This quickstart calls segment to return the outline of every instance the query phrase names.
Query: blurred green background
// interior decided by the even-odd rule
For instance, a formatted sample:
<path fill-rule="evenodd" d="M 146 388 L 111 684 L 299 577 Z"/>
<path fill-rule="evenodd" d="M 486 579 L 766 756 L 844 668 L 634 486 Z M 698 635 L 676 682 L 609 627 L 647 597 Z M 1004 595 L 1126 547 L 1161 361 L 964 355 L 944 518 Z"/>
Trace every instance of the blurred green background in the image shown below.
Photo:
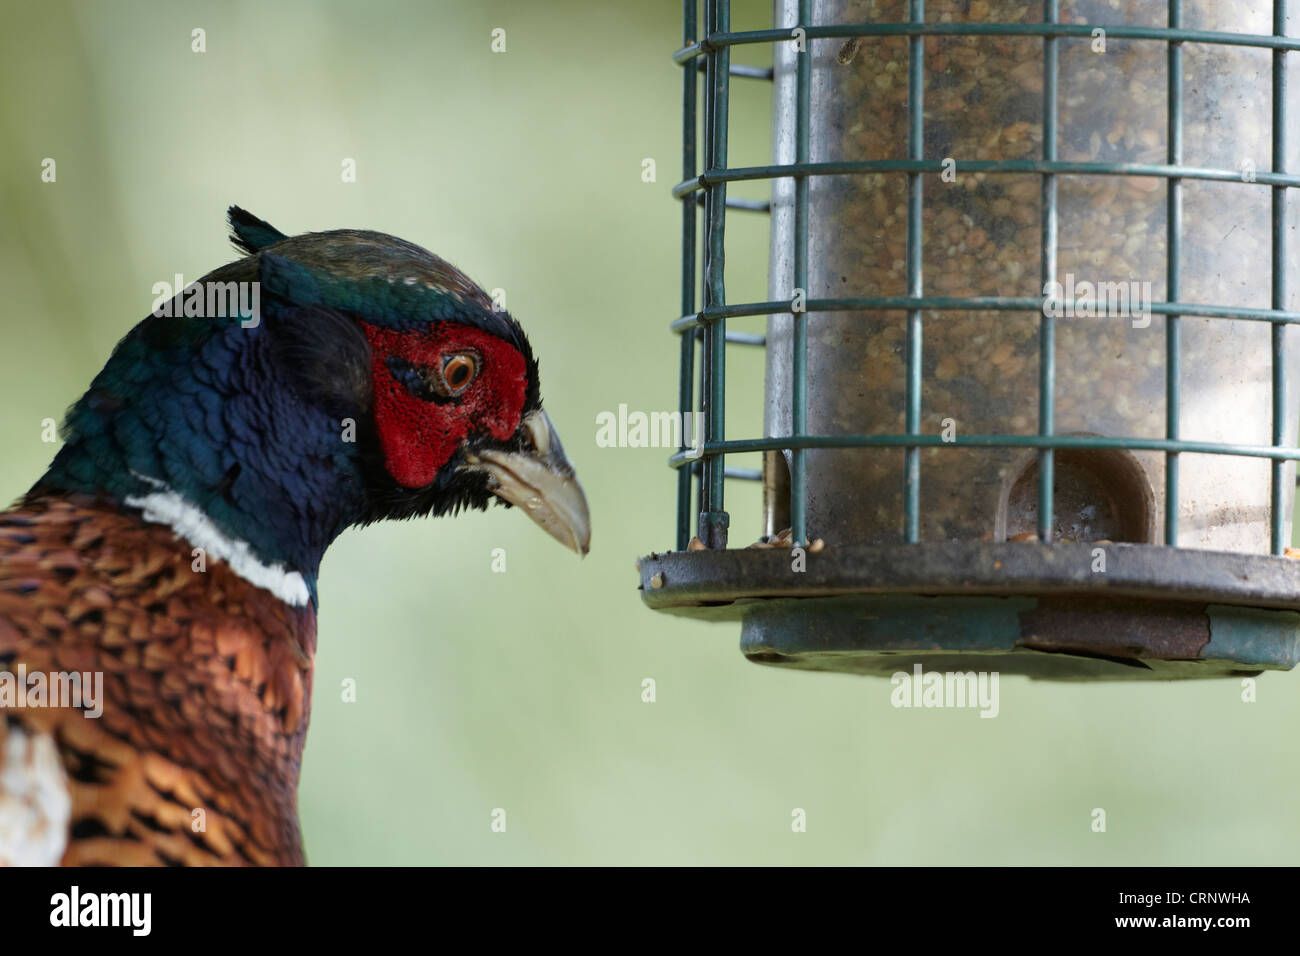
<path fill-rule="evenodd" d="M 1071 687 L 1004 677 L 997 720 L 966 710 L 894 710 L 887 681 L 778 671 L 749 664 L 737 652 L 738 628 L 655 616 L 639 603 L 634 558 L 673 545 L 674 485 L 663 450 L 596 447 L 596 415 L 620 406 L 653 411 L 675 407 L 680 213 L 668 190 L 680 175 L 680 3 L 544 2 L 4 3 L 0 46 L 0 184 L 4 188 L 0 245 L 0 498 L 14 499 L 40 474 L 55 450 L 40 440 L 41 419 L 63 415 L 125 331 L 151 308 L 151 285 L 181 271 L 189 282 L 230 258 L 223 210 L 236 202 L 288 232 L 350 227 L 384 230 L 432 248 L 489 288 L 502 287 L 540 354 L 545 401 L 590 496 L 594 552 L 580 563 L 514 511 L 373 527 L 340 538 L 323 564 L 317 685 L 299 800 L 312 864 L 1211 864 L 1295 862 L 1299 843 L 1296 676 L 1265 674 L 1256 704 L 1242 704 L 1237 682 Z M 743 213 L 728 220 L 728 287 L 733 300 L 766 298 L 766 220 Z M 732 102 L 732 165 L 762 164 L 771 151 L 767 87 L 742 81 Z M 762 358 L 755 349 L 729 364 L 729 434 L 761 433 Z M 760 533 L 757 490 L 731 487 L 728 502 L 739 544 Z M 737 2 L 732 19 L 739 30 L 771 25 L 767 3 Z M 1091 808 L 1107 809 L 1107 833 L 1091 832 Z M 42 158 L 57 160 L 57 183 L 40 181 Z M 492 573 L 492 549 L 506 548 L 507 573 Z M 206 30 L 207 53 L 190 52 L 193 28 Z M 342 159 L 356 159 L 357 182 L 341 183 Z M 792 809 L 807 811 L 807 833 L 791 832 Z M 493 808 L 507 810 L 507 832 L 491 832 Z M 762 64 L 769 51 L 752 46 L 736 60 Z M 490 51 L 491 30 L 506 30 L 506 53 Z M 657 183 L 642 182 L 643 159 L 657 161 Z M 355 678 L 358 701 L 342 702 L 340 684 Z M 645 677 L 657 681 L 657 702 L 641 702 Z M 732 194 L 764 197 L 761 184 Z"/>

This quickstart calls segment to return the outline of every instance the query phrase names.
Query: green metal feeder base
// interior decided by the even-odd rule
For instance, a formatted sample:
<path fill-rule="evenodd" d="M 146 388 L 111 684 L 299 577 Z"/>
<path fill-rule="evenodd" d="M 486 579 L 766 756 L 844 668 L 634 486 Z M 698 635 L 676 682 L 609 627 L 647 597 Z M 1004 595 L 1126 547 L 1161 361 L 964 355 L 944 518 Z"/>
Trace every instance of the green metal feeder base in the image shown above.
<path fill-rule="evenodd" d="M 742 622 L 741 651 L 754 662 L 795 668 L 888 676 L 920 664 L 927 671 L 990 671 L 1059 680 L 1177 679 L 1255 675 L 1264 670 L 1290 670 L 1300 659 L 1300 562 L 1285 558 L 1146 545 L 1024 542 L 838 547 L 805 554 L 805 571 L 794 571 L 791 552 L 781 549 L 676 552 L 646 556 L 639 561 L 643 599 L 650 608 L 700 619 Z M 1098 548 L 1104 553 L 1104 570 L 1098 570 Z"/>

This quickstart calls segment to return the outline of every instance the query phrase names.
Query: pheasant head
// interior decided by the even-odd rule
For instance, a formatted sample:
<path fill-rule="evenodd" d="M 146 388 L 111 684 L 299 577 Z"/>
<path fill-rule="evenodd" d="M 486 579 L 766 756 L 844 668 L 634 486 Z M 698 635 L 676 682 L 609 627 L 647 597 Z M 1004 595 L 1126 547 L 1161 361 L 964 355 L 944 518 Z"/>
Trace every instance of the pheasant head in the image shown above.
<path fill-rule="evenodd" d="M 417 245 L 376 232 L 344 230 L 289 236 L 234 206 L 228 211 L 235 243 L 248 257 L 210 273 L 157 308 L 128 334 L 66 420 L 64 447 L 35 489 L 108 495 L 161 521 L 186 524 L 235 567 L 274 584 L 285 598 L 314 599 L 319 561 L 329 543 L 350 525 L 484 508 L 491 502 L 519 506 L 554 538 L 583 555 L 589 548 L 590 528 L 586 499 L 542 403 L 537 362 L 521 326 L 461 272 Z"/>
<path fill-rule="evenodd" d="M 64 421 L 64 447 L 25 498 L 0 517 L 0 863 L 130 864 L 301 863 L 296 791 L 310 704 L 320 562 L 327 547 L 344 529 L 385 519 L 452 514 L 497 502 L 518 507 L 565 546 L 585 555 L 591 532 L 586 499 L 541 401 L 537 361 L 519 324 L 466 276 L 422 248 L 385 234 L 346 230 L 288 236 L 236 207 L 228 212 L 241 258 L 181 290 L 164 290 L 152 313 L 128 332 Z M 32 710 L 14 693 L 13 674 L 76 674 L 57 686 L 100 687 L 92 714 L 78 701 L 46 701 Z"/>

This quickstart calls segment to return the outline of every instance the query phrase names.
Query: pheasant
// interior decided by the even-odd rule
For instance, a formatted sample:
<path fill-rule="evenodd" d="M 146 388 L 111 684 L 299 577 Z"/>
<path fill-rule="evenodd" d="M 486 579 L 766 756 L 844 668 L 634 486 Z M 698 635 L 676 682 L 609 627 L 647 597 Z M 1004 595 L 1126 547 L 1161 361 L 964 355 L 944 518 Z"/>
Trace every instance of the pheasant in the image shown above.
<path fill-rule="evenodd" d="M 320 561 L 328 545 L 348 527 L 503 504 L 519 506 L 549 534 L 581 555 L 589 550 L 590 522 L 585 496 L 540 399 L 537 361 L 519 324 L 459 270 L 414 244 L 376 232 L 343 230 L 288 236 L 236 206 L 228 216 L 239 258 L 161 303 L 126 335 L 63 422 L 63 445 L 44 475 L 0 522 L 0 863 L 31 865 L 295 865 L 305 862 L 295 799 L 311 693 Z"/>

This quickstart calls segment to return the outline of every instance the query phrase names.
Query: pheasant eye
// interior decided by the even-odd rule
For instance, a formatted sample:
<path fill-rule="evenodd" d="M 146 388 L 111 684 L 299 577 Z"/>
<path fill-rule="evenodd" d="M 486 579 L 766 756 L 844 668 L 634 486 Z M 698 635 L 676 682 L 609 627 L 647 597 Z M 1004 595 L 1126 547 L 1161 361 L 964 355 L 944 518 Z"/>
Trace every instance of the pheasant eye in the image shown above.
<path fill-rule="evenodd" d="M 449 388 L 454 392 L 462 390 L 471 382 L 477 372 L 477 363 L 473 355 L 463 354 L 459 354 L 448 357 L 445 361 L 443 367 L 443 377 Z"/>

